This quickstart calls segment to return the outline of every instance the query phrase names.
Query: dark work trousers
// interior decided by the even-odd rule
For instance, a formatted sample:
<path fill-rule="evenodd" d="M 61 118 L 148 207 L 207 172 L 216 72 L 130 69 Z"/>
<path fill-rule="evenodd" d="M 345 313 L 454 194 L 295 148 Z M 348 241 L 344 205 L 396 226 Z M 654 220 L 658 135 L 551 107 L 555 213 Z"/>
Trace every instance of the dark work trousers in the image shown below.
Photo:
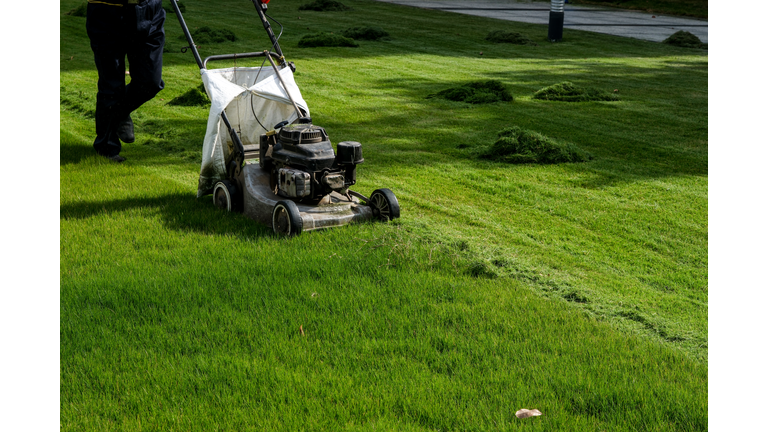
<path fill-rule="evenodd" d="M 153 97 L 165 87 L 161 76 L 162 68 L 162 54 L 165 40 L 164 25 L 166 15 L 161 0 L 147 0 L 138 5 L 125 5 L 119 6 L 96 3 L 88 3 L 86 27 L 99 77 L 95 119 L 97 136 L 93 145 L 98 153 L 105 156 L 114 156 L 121 152 L 121 143 L 117 135 L 117 126 L 127 119 L 131 112 Z M 130 69 L 130 83 L 125 85 L 125 60 L 127 56 Z"/>

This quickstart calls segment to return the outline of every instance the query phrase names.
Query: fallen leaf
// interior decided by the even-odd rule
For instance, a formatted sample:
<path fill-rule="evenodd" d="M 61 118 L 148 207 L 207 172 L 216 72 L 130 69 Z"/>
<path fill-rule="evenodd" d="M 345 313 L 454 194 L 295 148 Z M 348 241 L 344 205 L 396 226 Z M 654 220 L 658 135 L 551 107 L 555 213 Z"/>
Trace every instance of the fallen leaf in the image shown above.
<path fill-rule="evenodd" d="M 311 295 L 311 297 L 316 297 L 318 294 L 315 292 L 314 291 Z"/>
<path fill-rule="evenodd" d="M 536 416 L 540 416 L 543 414 L 537 409 L 530 410 L 528 409 L 519 409 L 515 414 L 517 418 L 526 418 Z"/>
<path fill-rule="evenodd" d="M 300 325 L 300 332 L 302 336 L 306 336 L 305 335 L 303 328 L 303 325 Z"/>

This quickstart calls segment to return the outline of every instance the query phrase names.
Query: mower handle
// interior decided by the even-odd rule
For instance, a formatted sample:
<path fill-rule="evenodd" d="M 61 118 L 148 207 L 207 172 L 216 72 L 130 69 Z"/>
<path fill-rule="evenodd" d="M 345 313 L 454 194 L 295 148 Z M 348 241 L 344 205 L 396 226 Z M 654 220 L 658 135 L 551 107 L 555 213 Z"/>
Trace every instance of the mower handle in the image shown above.
<path fill-rule="evenodd" d="M 196 62 L 201 69 L 206 69 L 206 65 L 209 60 L 217 60 L 243 58 L 262 56 L 267 55 L 263 52 L 219 55 L 209 56 L 203 61 L 200 56 L 187 25 L 183 17 L 176 0 L 171 0 L 171 4 L 178 19 L 183 32 L 186 39 L 189 44 L 187 48 L 191 49 Z M 277 54 L 269 52 L 269 55 L 277 60 L 281 66 L 288 65 L 294 73 L 295 67 L 292 62 L 286 62 L 281 49 L 268 21 L 265 14 L 266 4 L 256 0 L 251 0 L 256 8 L 260 18 Z"/>
<path fill-rule="evenodd" d="M 200 68 L 203 68 L 203 64 L 200 57 L 188 28 L 184 20 L 176 0 L 171 0 L 171 4 L 176 14 L 183 32 L 189 44 L 189 48 L 191 48 L 192 52 L 197 63 Z"/>
<path fill-rule="evenodd" d="M 207 63 L 212 60 L 225 60 L 243 58 L 248 58 L 264 56 L 268 55 L 276 60 L 280 61 L 282 57 L 275 53 L 266 51 L 261 52 L 241 53 L 231 54 L 213 55 L 208 57 L 203 61 L 202 66 L 203 69 L 207 69 Z"/>

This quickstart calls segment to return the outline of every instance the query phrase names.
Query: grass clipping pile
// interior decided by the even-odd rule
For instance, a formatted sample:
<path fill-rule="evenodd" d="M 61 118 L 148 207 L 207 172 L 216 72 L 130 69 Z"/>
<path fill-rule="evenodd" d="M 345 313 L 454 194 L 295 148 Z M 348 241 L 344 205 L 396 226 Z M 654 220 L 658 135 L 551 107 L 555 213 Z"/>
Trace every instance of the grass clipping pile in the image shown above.
<path fill-rule="evenodd" d="M 576 102 L 601 101 L 618 101 L 619 97 L 617 94 L 589 88 L 585 88 L 579 87 L 570 82 L 562 82 L 541 89 L 533 94 L 534 99 L 553 101 Z"/>
<path fill-rule="evenodd" d="M 328 11 L 345 11 L 353 9 L 337 1 L 333 0 L 316 0 L 310 3 L 304 4 L 299 7 L 299 10 L 302 11 L 306 10 L 323 12 Z"/>
<path fill-rule="evenodd" d="M 491 160 L 515 164 L 524 164 L 528 163 L 549 164 L 576 162 L 585 162 L 593 159 L 592 155 L 571 143 L 563 142 L 547 137 L 539 133 L 515 126 L 501 130 L 496 141 L 485 153 L 481 154 L 481 158 Z"/>
<path fill-rule="evenodd" d="M 237 40 L 236 36 L 232 31 L 224 29 L 213 29 L 207 26 L 204 26 L 192 31 L 191 34 L 195 44 L 206 44 L 228 42 L 233 42 Z M 185 36 L 181 35 L 178 39 L 186 40 Z"/>
<path fill-rule="evenodd" d="M 210 104 L 210 102 L 203 84 L 198 85 L 200 86 L 191 89 L 168 102 L 168 105 L 177 106 L 206 106 Z"/>
<path fill-rule="evenodd" d="M 507 31 L 501 30 L 493 30 L 486 36 L 485 40 L 495 43 L 507 43 L 521 45 L 526 45 L 539 46 L 535 42 L 531 41 L 528 37 L 518 32 Z"/>
<path fill-rule="evenodd" d="M 663 41 L 663 43 L 681 47 L 690 48 L 695 48 L 706 49 L 708 44 L 703 43 L 698 37 L 689 32 L 682 30 L 676 32 Z"/>
<path fill-rule="evenodd" d="M 306 35 L 301 38 L 298 43 L 298 48 L 325 47 L 357 47 L 359 46 L 353 39 L 332 33 L 327 33 L 324 32 L 320 33 L 315 33 Z"/>
<path fill-rule="evenodd" d="M 373 41 L 388 37 L 389 37 L 389 33 L 377 27 L 364 26 L 362 27 L 355 27 L 349 28 L 343 31 L 342 34 L 345 37 L 357 40 L 369 40 Z"/>
<path fill-rule="evenodd" d="M 492 80 L 486 81 L 478 81 L 470 82 L 461 86 L 447 89 L 430 95 L 426 98 L 441 98 L 453 101 L 465 102 L 472 104 L 478 104 L 513 101 L 513 96 L 500 81 Z"/>

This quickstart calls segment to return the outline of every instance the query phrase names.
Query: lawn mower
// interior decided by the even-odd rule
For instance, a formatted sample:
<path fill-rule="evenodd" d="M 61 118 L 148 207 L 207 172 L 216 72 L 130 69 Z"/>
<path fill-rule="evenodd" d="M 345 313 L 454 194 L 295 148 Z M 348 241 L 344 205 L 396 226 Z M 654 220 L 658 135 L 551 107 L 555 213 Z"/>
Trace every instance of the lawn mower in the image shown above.
<path fill-rule="evenodd" d="M 364 161 L 360 142 L 350 141 L 338 142 L 335 151 L 324 128 L 313 124 L 307 104 L 304 100 L 294 79 L 295 65 L 285 59 L 266 13 L 268 0 L 251 0 L 271 42 L 271 49 L 258 52 L 214 55 L 202 60 L 176 0 L 170 1 L 189 45 L 181 52 L 191 51 L 199 67 L 206 92 L 211 102 L 203 150 L 197 197 L 212 195 L 214 204 L 219 208 L 243 213 L 255 221 L 271 226 L 276 233 L 290 236 L 317 229 L 342 226 L 352 222 L 375 219 L 387 221 L 400 217 L 399 203 L 391 190 L 384 188 L 375 190 L 367 197 L 350 189 L 356 182 L 356 166 Z M 207 69 L 210 61 L 233 60 L 264 57 L 261 67 L 234 67 L 222 69 Z"/>

